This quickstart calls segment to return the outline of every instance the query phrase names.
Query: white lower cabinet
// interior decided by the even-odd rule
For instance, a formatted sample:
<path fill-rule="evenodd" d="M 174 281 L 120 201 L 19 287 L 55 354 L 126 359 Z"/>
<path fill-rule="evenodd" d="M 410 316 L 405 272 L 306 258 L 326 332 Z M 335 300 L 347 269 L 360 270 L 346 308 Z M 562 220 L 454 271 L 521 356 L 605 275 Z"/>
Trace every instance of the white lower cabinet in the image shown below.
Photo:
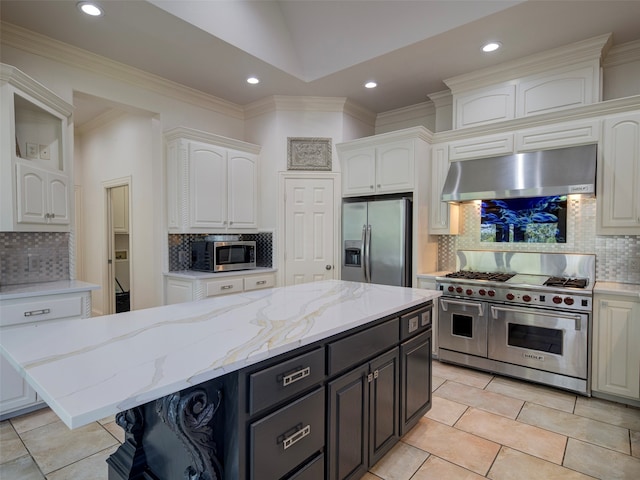
<path fill-rule="evenodd" d="M 89 318 L 91 313 L 91 292 L 79 292 L 37 296 L 0 300 L 0 323 L 3 327 L 18 324 L 31 323 L 70 318 Z M 0 360 L 0 421 L 46 406 L 42 399 L 37 395 L 35 390 L 26 382 L 5 357 L 1 355 Z"/>
<path fill-rule="evenodd" d="M 165 276 L 165 303 L 166 305 L 203 299 L 209 297 L 273 287 L 275 286 L 275 273 L 269 272 L 265 273 L 248 274 L 235 276 L 224 276 L 220 277 L 220 274 L 210 274 L 216 277 L 206 276 L 207 277 L 195 276 L 190 279 L 188 275 L 182 274 L 173 275 L 170 273 Z"/>
<path fill-rule="evenodd" d="M 594 294 L 593 341 L 593 375 L 592 390 L 635 400 L 640 400 L 640 341 L 640 300 L 635 300 L 631 297 L 607 294 Z"/>

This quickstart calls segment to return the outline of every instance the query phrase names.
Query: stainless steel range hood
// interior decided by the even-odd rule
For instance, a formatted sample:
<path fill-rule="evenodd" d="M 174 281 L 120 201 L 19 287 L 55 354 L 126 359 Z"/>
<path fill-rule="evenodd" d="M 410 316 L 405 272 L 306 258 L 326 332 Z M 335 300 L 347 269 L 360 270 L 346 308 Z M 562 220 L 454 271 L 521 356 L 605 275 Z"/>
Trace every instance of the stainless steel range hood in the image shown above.
<path fill-rule="evenodd" d="M 442 201 L 455 202 L 512 198 L 577 194 L 595 194 L 596 164 L 596 144 L 496 157 L 452 162 L 442 192 Z"/>

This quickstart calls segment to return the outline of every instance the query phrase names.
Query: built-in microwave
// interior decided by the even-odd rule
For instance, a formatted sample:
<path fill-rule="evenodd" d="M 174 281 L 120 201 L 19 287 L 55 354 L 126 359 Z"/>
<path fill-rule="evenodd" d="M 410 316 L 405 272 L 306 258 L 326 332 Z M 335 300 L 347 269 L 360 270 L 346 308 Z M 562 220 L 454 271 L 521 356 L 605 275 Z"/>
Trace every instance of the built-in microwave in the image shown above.
<path fill-rule="evenodd" d="M 256 241 L 213 241 L 204 239 L 193 241 L 191 250 L 192 258 L 192 269 L 197 271 L 220 272 L 239 270 L 252 269 L 256 268 Z"/>

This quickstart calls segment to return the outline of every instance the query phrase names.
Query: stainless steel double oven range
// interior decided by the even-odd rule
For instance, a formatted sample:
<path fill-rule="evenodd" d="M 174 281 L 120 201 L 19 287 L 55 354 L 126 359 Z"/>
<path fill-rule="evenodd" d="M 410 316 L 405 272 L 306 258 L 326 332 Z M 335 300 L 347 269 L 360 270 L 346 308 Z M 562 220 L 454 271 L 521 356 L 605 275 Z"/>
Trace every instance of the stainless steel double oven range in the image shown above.
<path fill-rule="evenodd" d="M 491 251 L 457 251 L 457 271 L 436 279 L 438 289 L 444 293 L 439 302 L 438 340 L 440 360 L 469 366 L 484 370 L 554 386 L 590 396 L 590 353 L 593 286 L 595 279 L 595 255 Z"/>

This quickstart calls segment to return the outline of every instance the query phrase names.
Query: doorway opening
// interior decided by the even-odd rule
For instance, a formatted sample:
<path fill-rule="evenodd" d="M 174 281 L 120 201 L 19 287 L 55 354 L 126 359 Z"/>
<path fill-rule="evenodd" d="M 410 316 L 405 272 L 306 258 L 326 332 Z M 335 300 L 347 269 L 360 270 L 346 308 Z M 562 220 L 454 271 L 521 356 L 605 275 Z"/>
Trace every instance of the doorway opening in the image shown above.
<path fill-rule="evenodd" d="M 105 189 L 107 246 L 106 255 L 105 301 L 104 310 L 105 314 L 126 312 L 131 310 L 131 256 L 130 201 L 131 179 L 127 177 L 103 183 Z"/>

